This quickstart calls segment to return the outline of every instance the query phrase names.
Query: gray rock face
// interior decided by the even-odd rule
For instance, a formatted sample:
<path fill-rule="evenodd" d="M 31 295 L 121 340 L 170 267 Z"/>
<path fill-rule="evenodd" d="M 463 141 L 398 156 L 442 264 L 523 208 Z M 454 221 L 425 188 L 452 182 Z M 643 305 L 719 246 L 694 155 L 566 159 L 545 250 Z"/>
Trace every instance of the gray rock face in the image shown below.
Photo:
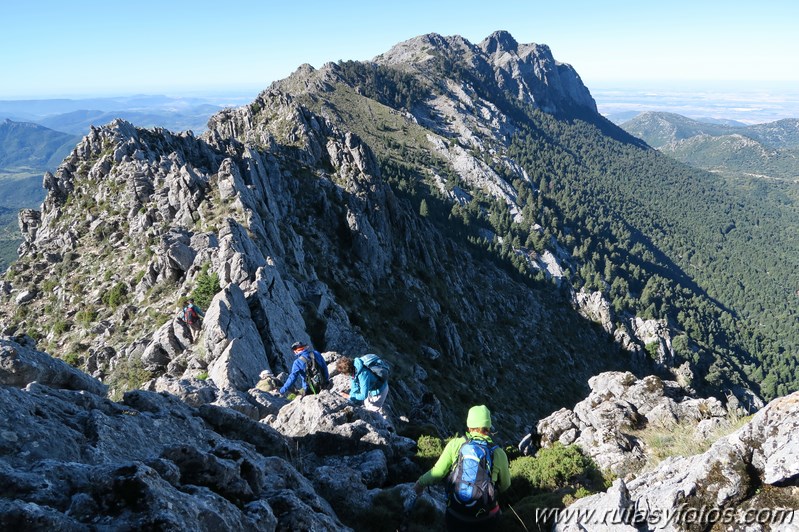
<path fill-rule="evenodd" d="M 25 527 L 76 530 L 110 527 L 116 529 L 347 530 L 331 506 L 286 459 L 291 455 L 287 440 L 274 429 L 231 410 L 206 404 L 196 409 L 170 395 L 143 391 L 128 392 L 120 404 L 104 398 L 105 387 L 57 360 L 6 338 L 1 338 L 5 364 L 0 365 L 0 451 L 0 523 L 5 528 L 25 522 Z M 386 465 L 381 450 L 351 466 L 358 474 L 356 486 L 379 485 L 384 481 Z M 199 403 L 204 389 L 199 381 L 183 385 L 201 390 L 194 396 Z"/>
<path fill-rule="evenodd" d="M 236 284 L 231 284 L 214 298 L 206 314 L 205 345 L 209 355 L 208 375 L 219 389 L 230 388 L 241 390 L 246 390 L 255 386 L 261 371 L 269 368 L 263 344 L 251 318 L 248 305 L 240 288 Z"/>
<path fill-rule="evenodd" d="M 693 374 L 688 364 L 684 364 L 680 367 L 674 367 L 675 355 L 672 345 L 672 332 L 665 321 L 652 319 L 646 320 L 636 316 L 617 317 L 613 313 L 609 302 L 600 291 L 588 293 L 581 289 L 573 295 L 574 305 L 583 316 L 601 325 L 605 331 L 612 335 L 619 346 L 634 355 L 633 361 L 640 364 L 649 355 L 645 352 L 652 352 L 657 365 L 670 371 L 677 380 L 689 385 L 693 378 Z M 622 322 L 621 326 L 617 325 L 618 320 Z"/>
<path fill-rule="evenodd" d="M 509 33 L 501 31 L 491 35 L 477 46 L 458 36 L 446 37 L 436 34 L 422 35 L 396 45 L 389 51 L 375 58 L 377 62 L 390 65 L 405 65 L 424 62 L 432 59 L 437 53 L 447 56 L 463 55 L 490 78 L 496 79 L 501 87 L 518 96 L 520 100 L 531 103 L 548 113 L 564 112 L 570 107 L 583 107 L 596 113 L 596 104 L 577 73 L 570 65 L 556 62 L 548 46 L 533 43 L 519 45 Z"/>
<path fill-rule="evenodd" d="M 282 434 L 302 441 L 306 449 L 318 454 L 355 454 L 380 448 L 390 459 L 396 455 L 406 454 L 415 447 L 415 442 L 395 434 L 392 426 L 378 414 L 353 405 L 341 397 L 328 391 L 324 391 L 318 395 L 307 396 L 293 401 L 281 409 L 272 426 Z"/>
<path fill-rule="evenodd" d="M 519 45 L 508 32 L 499 31 L 491 35 L 477 46 L 487 55 L 499 78 L 501 86 L 518 95 L 521 100 L 529 99 L 546 112 L 554 113 L 561 112 L 570 106 L 579 106 L 596 112 L 596 104 L 575 70 L 569 65 L 555 61 L 550 49 L 547 45 L 531 44 Z"/>
<path fill-rule="evenodd" d="M 792 487 L 799 473 L 799 446 L 794 435 L 799 425 L 799 392 L 773 401 L 754 416 L 752 420 L 736 432 L 715 442 L 709 450 L 698 456 L 668 458 L 655 469 L 625 483 L 618 481 L 613 490 L 579 500 L 569 508 L 575 512 L 588 508 L 598 508 L 621 515 L 632 515 L 636 513 L 650 520 L 635 529 L 674 531 L 708 529 L 720 526 L 732 526 L 736 530 L 765 530 L 754 518 L 757 510 L 768 509 L 769 517 L 776 516 L 775 510 L 796 503 Z M 559 531 L 600 530 L 598 522 L 568 523 L 564 520 L 554 528 Z M 774 521 L 771 530 L 793 530 L 796 525 Z M 758 494 L 762 491 L 771 493 L 765 497 Z"/>
<path fill-rule="evenodd" d="M 0 385 L 7 386 L 24 387 L 34 381 L 40 384 L 75 390 L 83 390 L 100 395 L 105 395 L 107 386 L 79 371 L 60 360 L 55 359 L 44 353 L 20 344 L 9 338 L 0 338 Z"/>

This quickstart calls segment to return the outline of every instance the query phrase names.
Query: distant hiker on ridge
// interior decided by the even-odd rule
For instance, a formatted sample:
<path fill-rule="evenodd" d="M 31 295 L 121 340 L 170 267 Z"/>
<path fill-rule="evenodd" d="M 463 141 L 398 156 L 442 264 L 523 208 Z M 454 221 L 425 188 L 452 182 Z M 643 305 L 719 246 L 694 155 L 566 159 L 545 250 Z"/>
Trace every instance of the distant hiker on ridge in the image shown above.
<path fill-rule="evenodd" d="M 292 344 L 291 348 L 296 357 L 292 365 L 291 371 L 284 385 L 280 388 L 279 393 L 284 396 L 289 390 L 295 387 L 301 391 L 302 395 L 311 394 L 317 394 L 329 384 L 329 374 L 325 360 L 320 353 L 301 341 L 297 341 Z"/>
<path fill-rule="evenodd" d="M 389 391 L 388 380 L 388 368 L 380 358 L 373 354 L 369 354 L 353 359 L 344 356 L 338 360 L 336 367 L 340 374 L 348 375 L 351 379 L 351 387 L 349 392 L 339 392 L 342 396 L 354 402 L 362 403 L 365 409 L 383 414 L 383 407 Z"/>
<path fill-rule="evenodd" d="M 201 330 L 204 314 L 200 308 L 194 304 L 194 298 L 188 298 L 182 312 L 183 321 L 188 325 L 190 338 L 190 339 L 193 344 Z"/>
<path fill-rule="evenodd" d="M 507 455 L 501 447 L 494 444 L 490 436 L 491 420 L 489 409 L 483 405 L 473 407 L 468 411 L 467 421 L 468 433 L 463 437 L 453 439 L 448 443 L 435 465 L 417 480 L 414 487 L 417 496 L 422 494 L 425 488 L 446 478 L 448 501 L 445 517 L 447 531 L 484 531 L 495 530 L 501 513 L 496 495 L 496 486 L 500 492 L 507 490 L 511 483 Z"/>

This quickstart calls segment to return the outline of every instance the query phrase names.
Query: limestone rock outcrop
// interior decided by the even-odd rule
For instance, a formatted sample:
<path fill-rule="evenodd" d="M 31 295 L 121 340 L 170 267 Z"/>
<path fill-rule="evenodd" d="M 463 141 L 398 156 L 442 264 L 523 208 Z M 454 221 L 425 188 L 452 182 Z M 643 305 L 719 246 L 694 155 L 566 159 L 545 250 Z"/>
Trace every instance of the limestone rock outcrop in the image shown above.
<path fill-rule="evenodd" d="M 392 425 L 380 416 L 353 405 L 332 392 L 283 404 L 272 427 L 234 410 L 209 403 L 216 391 L 210 383 L 186 380 L 178 389 L 167 379 L 156 379 L 152 387 L 183 391 L 182 399 L 170 393 L 139 390 L 127 392 L 120 403 L 105 398 L 106 387 L 96 380 L 30 346 L 30 339 L 1 337 L 0 342 L 0 444 L 0 527 L 9 528 L 76 530 L 107 527 L 116 529 L 349 530 L 339 517 L 340 513 L 352 522 L 361 518 L 392 475 L 407 467 L 407 458 L 416 450 L 414 441 L 395 435 Z"/>
<path fill-rule="evenodd" d="M 799 446 L 794 435 L 799 426 L 799 392 L 776 399 L 754 415 L 751 421 L 735 432 L 717 441 L 702 455 L 668 458 L 655 469 L 626 482 L 620 479 L 609 492 L 581 499 L 568 508 L 573 514 L 591 508 L 602 509 L 584 522 L 562 520 L 554 529 L 562 532 L 582 530 L 655 530 L 674 531 L 719 529 L 730 530 L 792 530 L 796 528 L 795 513 L 799 505 L 796 483 L 799 473 Z M 601 523 L 601 516 L 608 516 L 607 522 Z"/>
<path fill-rule="evenodd" d="M 616 476 L 623 477 L 637 473 L 646 463 L 646 449 L 641 439 L 635 435 L 637 430 L 655 426 L 668 428 L 683 423 L 717 422 L 722 423 L 726 421 L 727 409 L 717 398 L 693 398 L 675 382 L 662 380 L 654 375 L 639 379 L 629 372 L 607 372 L 589 379 L 590 395 L 571 410 L 564 408 L 539 421 L 536 427 L 541 446 L 548 447 L 557 442 L 564 445 L 577 444 L 603 470 L 611 472 Z"/>

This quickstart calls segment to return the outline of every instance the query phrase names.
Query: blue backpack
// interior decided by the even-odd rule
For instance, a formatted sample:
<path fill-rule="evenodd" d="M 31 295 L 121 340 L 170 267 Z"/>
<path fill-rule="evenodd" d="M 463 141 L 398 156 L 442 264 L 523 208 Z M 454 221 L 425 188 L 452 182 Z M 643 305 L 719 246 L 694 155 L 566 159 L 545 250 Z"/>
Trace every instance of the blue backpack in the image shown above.
<path fill-rule="evenodd" d="M 477 518 L 488 515 L 497 505 L 496 491 L 492 480 L 493 452 L 498 446 L 480 439 L 469 439 L 461 445 L 457 460 L 452 469 L 448 478 L 447 490 L 449 507 L 459 514 Z"/>
<path fill-rule="evenodd" d="M 380 389 L 387 382 L 391 372 L 390 366 L 383 360 L 375 354 L 366 354 L 360 358 L 365 368 L 377 377 L 378 383 L 374 389 Z"/>

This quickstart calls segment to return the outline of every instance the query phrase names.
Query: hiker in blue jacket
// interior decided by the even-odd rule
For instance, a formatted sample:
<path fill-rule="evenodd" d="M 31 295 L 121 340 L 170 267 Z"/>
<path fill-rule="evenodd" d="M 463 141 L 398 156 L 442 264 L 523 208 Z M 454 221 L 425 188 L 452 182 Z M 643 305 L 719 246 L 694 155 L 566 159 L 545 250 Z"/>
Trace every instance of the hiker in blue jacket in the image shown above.
<path fill-rule="evenodd" d="M 295 387 L 301 391 L 303 395 L 308 394 L 317 394 L 325 387 L 329 381 L 329 374 L 325 360 L 319 352 L 313 349 L 304 342 L 299 341 L 293 343 L 291 348 L 296 357 L 292 365 L 291 371 L 284 385 L 280 388 L 279 393 L 284 396 L 289 390 Z M 311 373 L 313 373 L 313 367 L 317 368 L 318 378 L 314 375 L 309 376 L 309 366 L 311 366 Z"/>
<path fill-rule="evenodd" d="M 339 392 L 342 396 L 358 403 L 362 403 L 365 409 L 383 414 L 383 406 L 386 400 L 389 388 L 387 380 L 382 380 L 366 366 L 370 361 L 366 357 L 377 357 L 373 354 L 353 359 L 343 356 L 337 363 L 336 369 L 341 373 L 350 376 L 351 380 L 350 392 Z"/>

